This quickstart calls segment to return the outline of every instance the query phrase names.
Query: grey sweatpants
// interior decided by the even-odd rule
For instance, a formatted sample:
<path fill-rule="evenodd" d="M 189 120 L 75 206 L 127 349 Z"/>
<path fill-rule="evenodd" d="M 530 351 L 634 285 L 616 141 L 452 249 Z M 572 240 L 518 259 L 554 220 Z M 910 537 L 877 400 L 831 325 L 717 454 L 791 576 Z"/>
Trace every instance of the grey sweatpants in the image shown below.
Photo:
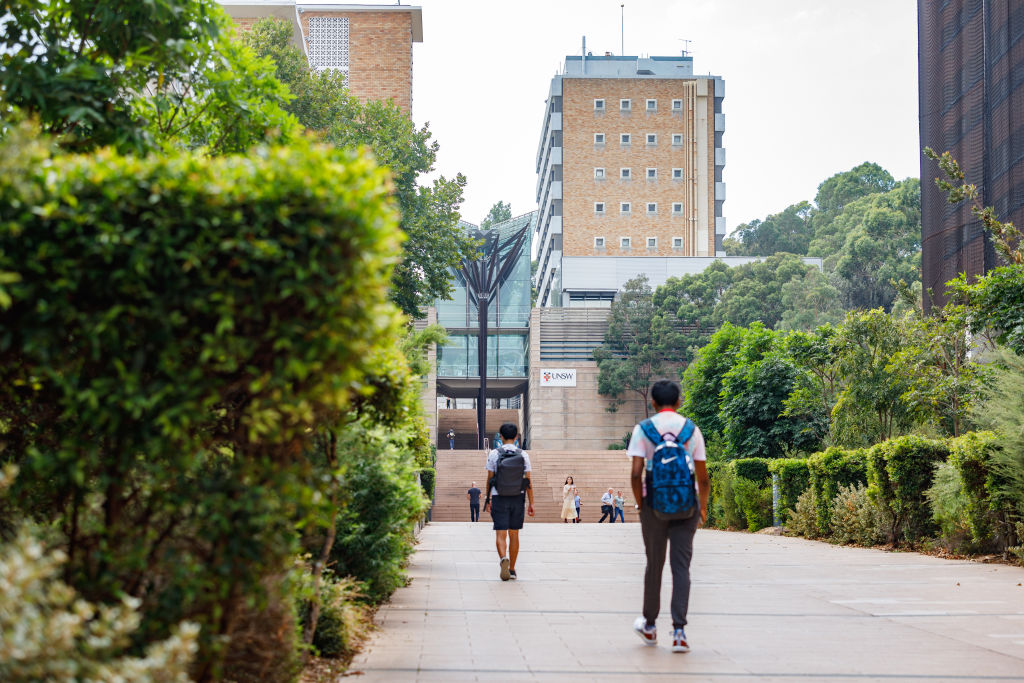
<path fill-rule="evenodd" d="M 700 518 L 699 511 L 691 519 L 669 522 L 658 519 L 645 501 L 640 513 L 641 529 L 646 551 L 647 564 L 644 581 L 643 614 L 648 624 L 654 624 L 660 612 L 660 596 L 663 571 L 667 548 L 670 542 L 669 559 L 672 576 L 671 614 L 674 628 L 682 628 L 686 625 L 690 586 L 689 568 L 692 555 L 693 540 Z"/>

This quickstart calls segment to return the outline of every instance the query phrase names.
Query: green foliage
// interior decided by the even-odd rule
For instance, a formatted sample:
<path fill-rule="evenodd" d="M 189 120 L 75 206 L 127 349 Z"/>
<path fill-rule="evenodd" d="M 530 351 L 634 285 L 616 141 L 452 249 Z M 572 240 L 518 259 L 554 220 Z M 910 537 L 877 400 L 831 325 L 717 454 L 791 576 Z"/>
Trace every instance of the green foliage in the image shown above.
<path fill-rule="evenodd" d="M 884 541 L 887 528 L 887 517 L 870 495 L 867 487 L 861 484 L 846 486 L 841 486 L 832 502 L 831 515 L 831 540 L 836 543 L 845 544 L 853 543 L 861 545 L 872 546 Z"/>
<path fill-rule="evenodd" d="M 999 436 L 993 432 L 970 432 L 958 438 L 949 440 L 948 445 L 950 451 L 949 466 L 955 470 L 959 491 L 956 497 L 956 507 L 939 508 L 949 499 L 948 492 L 952 484 L 948 480 L 934 495 L 944 497 L 933 499 L 929 496 L 936 521 L 940 524 L 956 521 L 964 530 L 973 547 L 979 550 L 1004 550 L 1013 532 L 1011 520 L 1014 509 L 1013 501 L 1004 494 L 1005 481 L 996 468 L 994 456 L 999 449 Z M 951 509 L 956 510 L 956 515 L 946 513 Z M 944 536 L 949 536 L 943 526 Z M 946 475 L 949 480 L 953 479 L 952 475 Z"/>
<path fill-rule="evenodd" d="M 870 162 L 865 162 L 850 170 L 836 174 L 820 184 L 815 198 L 815 202 L 819 210 L 827 214 L 840 212 L 849 204 L 859 198 L 891 190 L 896 184 L 891 174 L 877 164 Z"/>
<path fill-rule="evenodd" d="M 609 410 L 614 410 L 624 402 L 624 393 L 641 399 L 645 407 L 645 416 L 649 411 L 649 392 L 652 382 L 663 375 L 675 354 L 667 347 L 666 320 L 657 312 L 652 299 L 652 292 L 645 275 L 627 281 L 617 299 L 612 304 L 604 343 L 593 352 L 598 365 L 598 394 L 612 398 Z"/>
<path fill-rule="evenodd" d="M 770 487 L 766 487 L 743 477 L 735 476 L 732 481 L 732 487 L 737 507 L 745 520 L 748 531 L 753 532 L 772 525 L 772 495 Z"/>
<path fill-rule="evenodd" d="M 320 590 L 320 602 L 322 606 L 312 643 L 320 657 L 346 659 L 352 656 L 370 627 L 369 614 L 357 582 L 349 577 L 339 577 L 329 570 L 324 572 L 324 578 Z M 302 609 L 308 609 L 305 602 Z"/>
<path fill-rule="evenodd" d="M 790 510 L 795 510 L 800 496 L 810 487 L 810 475 L 807 458 L 779 458 L 781 459 L 770 460 L 768 465 L 770 472 L 776 476 L 779 493 L 779 501 L 780 517 L 785 524 Z"/>
<path fill-rule="evenodd" d="M 414 318 L 422 317 L 424 308 L 439 298 L 450 298 L 453 290 L 450 270 L 475 254 L 476 244 L 458 224 L 466 179 L 459 173 L 453 180 L 440 176 L 424 185 L 425 177 L 433 172 L 439 145 L 432 137 L 428 127 L 417 128 L 410 117 L 391 102 L 370 101 L 363 103 L 349 93 L 340 74 L 329 70 L 319 73 L 310 71 L 302 52 L 290 45 L 290 30 L 287 23 L 272 19 L 262 19 L 245 36 L 246 43 L 259 55 L 270 58 L 277 68 L 276 74 L 296 96 L 288 108 L 306 128 L 317 133 L 324 141 L 341 148 L 370 148 L 379 163 L 391 171 L 393 182 L 392 191 L 401 215 L 401 227 L 406 237 L 401 261 L 395 266 L 390 297 L 405 313 Z"/>
<path fill-rule="evenodd" d="M 810 485 L 816 505 L 816 519 L 818 535 L 827 536 L 831 535 L 831 521 L 832 509 L 831 505 L 841 486 L 850 486 L 867 483 L 867 452 L 863 450 L 846 450 L 836 447 L 832 447 L 810 456 L 807 461 Z"/>
<path fill-rule="evenodd" d="M 289 96 L 267 64 L 231 40 L 232 27 L 219 5 L 205 0 L 155 0 L 147 3 L 64 0 L 44 3 L 23 0 L 4 4 L 9 16 L 0 29 L 0 52 L 3 56 L 0 86 L 11 113 L 28 113 L 66 148 L 82 151 L 108 145 L 135 152 L 161 147 L 202 148 L 211 153 L 240 152 L 257 142 L 290 140 L 295 122 L 281 109 Z"/>
<path fill-rule="evenodd" d="M 769 481 L 771 473 L 770 468 L 772 461 L 766 458 L 746 458 L 733 461 L 732 465 L 733 471 L 737 477 L 749 480 L 759 485 L 763 485 Z"/>
<path fill-rule="evenodd" d="M 509 220 L 513 217 L 510 203 L 499 201 L 491 207 L 488 213 L 481 222 L 479 226 L 481 230 L 485 230 L 496 224 Z"/>
<path fill-rule="evenodd" d="M 681 385 L 684 392 L 684 403 L 681 412 L 690 417 L 708 437 L 712 435 L 721 435 L 726 427 L 721 416 L 720 399 L 724 377 L 735 366 L 734 357 L 745 336 L 744 330 L 726 323 L 714 333 L 706 346 L 701 349 L 694 360 L 683 372 Z"/>
<path fill-rule="evenodd" d="M 729 322 L 735 325 L 745 326 L 757 321 L 769 328 L 775 328 L 786 312 L 783 307 L 783 286 L 794 280 L 803 281 L 813 266 L 804 264 L 800 257 L 792 254 L 779 253 L 768 257 L 763 260 L 734 267 L 731 274 L 731 284 L 722 294 L 714 312 L 714 321 L 718 323 Z"/>
<path fill-rule="evenodd" d="M 339 440 L 339 455 L 345 479 L 336 523 L 337 537 L 330 554 L 335 572 L 340 576 L 350 576 L 361 583 L 363 592 L 368 600 L 375 603 L 383 600 L 396 588 L 404 584 L 403 566 L 412 549 L 413 524 L 426 510 L 428 502 L 416 479 L 416 468 L 390 430 L 358 423 L 348 425 Z"/>
<path fill-rule="evenodd" d="M 785 510 L 786 523 L 785 528 L 787 535 L 797 535 L 812 539 L 817 538 L 819 534 L 817 518 L 818 514 L 818 506 L 813 487 L 808 487 L 798 497 L 794 507 Z"/>
<path fill-rule="evenodd" d="M 935 524 L 939 527 L 941 537 L 947 546 L 953 549 L 971 550 L 969 540 L 972 536 L 970 515 L 968 509 L 970 503 L 961 473 L 953 464 L 946 462 L 939 464 L 935 471 L 933 485 L 925 492 Z"/>
<path fill-rule="evenodd" d="M 432 467 L 427 468 L 423 468 L 419 470 L 420 482 L 424 494 L 428 500 L 433 500 L 436 482 L 436 470 Z"/>
<path fill-rule="evenodd" d="M 931 512 L 928 507 L 925 492 L 932 486 L 936 467 L 949 457 L 948 445 L 940 441 L 933 441 L 914 436 L 905 436 L 874 445 L 867 453 L 869 463 L 868 474 L 871 496 L 887 514 L 891 524 L 888 530 L 888 539 L 891 544 L 903 539 L 912 542 L 925 537 L 934 531 Z"/>
<path fill-rule="evenodd" d="M 747 521 L 739 505 L 734 488 L 736 478 L 730 463 L 716 463 L 711 481 L 711 495 L 709 507 L 712 511 L 709 515 L 709 519 L 713 519 L 718 528 L 730 529 L 747 528 Z"/>
<path fill-rule="evenodd" d="M 724 243 L 725 250 L 732 256 L 770 256 L 780 252 L 805 255 L 812 236 L 809 218 L 812 211 L 811 205 L 805 201 L 788 207 L 779 214 L 767 216 L 764 220 L 756 219 L 747 224 L 741 224 Z"/>
<path fill-rule="evenodd" d="M 373 348 L 394 335 L 393 314 L 385 302 L 391 256 L 401 242 L 385 176 L 369 159 L 303 144 L 236 157 L 207 158 L 174 154 L 137 159 L 104 150 L 92 156 L 53 157 L 43 148 L 14 135 L 0 150 L 0 272 L 8 273 L 9 305 L 0 311 L 0 410 L 4 455 L 23 466 L 15 491 L 20 506 L 67 529 L 68 578 L 91 599 L 104 601 L 125 593 L 145 596 L 140 643 L 166 637 L 170 626 L 186 617 L 204 626 L 199 676 L 217 677 L 226 637 L 247 592 L 259 599 L 261 577 L 280 572 L 294 548 L 293 520 L 303 517 L 312 493 L 301 484 L 303 465 L 297 458 L 315 421 L 346 407 L 368 371 Z"/>

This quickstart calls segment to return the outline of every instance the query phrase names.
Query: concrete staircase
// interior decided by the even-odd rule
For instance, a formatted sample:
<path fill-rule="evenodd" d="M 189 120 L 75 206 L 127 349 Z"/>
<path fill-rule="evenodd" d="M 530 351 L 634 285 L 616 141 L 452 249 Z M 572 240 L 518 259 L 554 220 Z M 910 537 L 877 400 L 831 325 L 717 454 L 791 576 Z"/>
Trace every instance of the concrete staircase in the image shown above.
<path fill-rule="evenodd" d="M 597 522 L 601 515 L 601 496 L 609 487 L 622 491 L 626 501 L 625 517 L 627 522 L 637 522 L 638 517 L 633 508 L 634 501 L 630 485 L 630 463 L 624 451 L 529 451 L 532 468 L 531 475 L 535 501 L 535 522 L 561 523 L 562 488 L 566 475 L 573 475 L 582 503 L 581 515 L 584 523 Z M 485 481 L 486 454 L 473 450 L 438 450 L 437 473 L 432 521 L 469 521 L 469 507 L 465 494 L 474 480 L 482 491 Z M 481 523 L 489 521 L 489 515 L 481 512 Z"/>

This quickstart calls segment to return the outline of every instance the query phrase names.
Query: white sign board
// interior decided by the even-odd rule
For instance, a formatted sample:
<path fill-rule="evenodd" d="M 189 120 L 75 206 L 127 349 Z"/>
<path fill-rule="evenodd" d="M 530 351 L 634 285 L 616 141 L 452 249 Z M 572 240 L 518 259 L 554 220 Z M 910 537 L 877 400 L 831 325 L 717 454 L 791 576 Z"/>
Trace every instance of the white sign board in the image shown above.
<path fill-rule="evenodd" d="M 540 386 L 561 387 L 576 387 L 576 369 L 541 369 L 540 381 Z"/>

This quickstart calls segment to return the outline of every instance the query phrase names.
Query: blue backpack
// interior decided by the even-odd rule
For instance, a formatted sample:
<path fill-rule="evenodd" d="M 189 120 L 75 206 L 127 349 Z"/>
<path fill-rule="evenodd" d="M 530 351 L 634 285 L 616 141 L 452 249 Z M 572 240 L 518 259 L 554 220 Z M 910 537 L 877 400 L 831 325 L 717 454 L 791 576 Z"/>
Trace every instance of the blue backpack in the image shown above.
<path fill-rule="evenodd" d="M 641 422 L 640 427 L 646 437 L 656 448 L 646 476 L 647 500 L 654 512 L 655 516 L 662 520 L 682 520 L 691 518 L 698 511 L 698 506 L 692 458 L 684 444 L 689 440 L 695 429 L 694 423 L 687 418 L 683 427 L 679 434 L 660 434 L 650 418 Z"/>

